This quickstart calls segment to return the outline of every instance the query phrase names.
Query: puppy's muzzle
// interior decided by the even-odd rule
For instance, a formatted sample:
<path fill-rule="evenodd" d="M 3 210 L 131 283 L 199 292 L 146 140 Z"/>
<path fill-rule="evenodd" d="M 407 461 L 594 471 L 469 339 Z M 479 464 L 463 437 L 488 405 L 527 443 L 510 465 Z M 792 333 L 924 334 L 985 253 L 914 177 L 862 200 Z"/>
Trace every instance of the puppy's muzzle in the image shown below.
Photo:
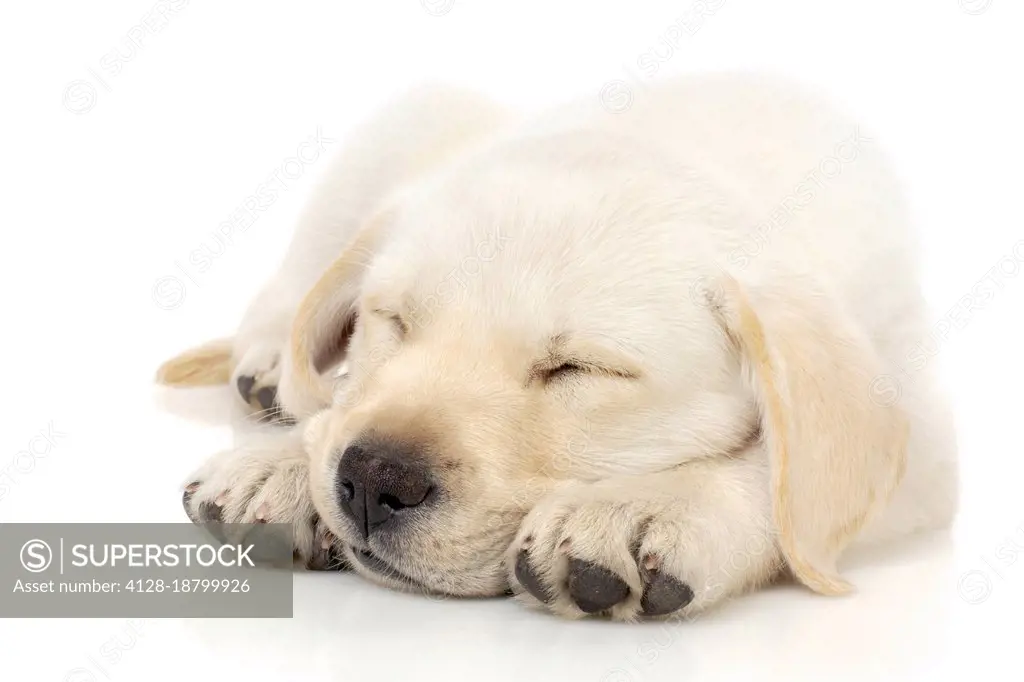
<path fill-rule="evenodd" d="M 360 440 L 345 449 L 339 463 L 337 481 L 337 494 L 341 509 L 350 518 L 365 542 L 373 534 L 397 529 L 402 521 L 422 511 L 436 499 L 436 486 L 428 467 L 423 464 L 414 446 L 377 437 Z"/>

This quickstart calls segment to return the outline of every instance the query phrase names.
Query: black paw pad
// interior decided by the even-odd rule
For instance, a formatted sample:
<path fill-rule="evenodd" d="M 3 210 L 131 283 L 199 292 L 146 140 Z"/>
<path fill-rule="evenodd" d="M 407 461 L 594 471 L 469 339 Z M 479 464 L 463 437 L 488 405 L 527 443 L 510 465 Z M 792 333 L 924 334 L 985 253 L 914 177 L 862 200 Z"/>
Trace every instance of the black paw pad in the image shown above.
<path fill-rule="evenodd" d="M 514 568 L 514 573 L 516 578 L 523 587 L 534 597 L 544 603 L 550 602 L 551 596 L 534 571 L 529 562 L 529 555 L 527 550 L 523 549 L 518 552 Z"/>
<path fill-rule="evenodd" d="M 569 594 L 578 607 L 586 613 L 595 613 L 609 609 L 627 598 L 630 592 L 628 585 L 614 573 L 607 569 L 591 562 L 571 558 L 569 562 L 568 585 Z"/>
<path fill-rule="evenodd" d="M 244 402 L 248 404 L 251 399 L 252 390 L 255 384 L 255 378 L 251 376 L 245 376 L 243 375 L 238 378 L 236 382 L 236 387 Z"/>
<path fill-rule="evenodd" d="M 191 500 L 199 485 L 199 482 L 194 482 L 185 488 L 182 497 L 182 503 L 186 514 L 193 523 L 197 523 L 197 520 L 192 513 L 190 504 Z"/>
<path fill-rule="evenodd" d="M 222 508 L 212 502 L 207 501 L 200 504 L 197 513 L 197 518 L 192 518 L 193 522 L 204 527 L 206 531 L 222 543 L 227 543 L 228 539 L 224 531 L 223 523 Z"/>
<path fill-rule="evenodd" d="M 663 616 L 679 610 L 691 602 L 694 596 L 692 589 L 685 583 L 672 576 L 656 570 L 645 571 L 644 577 L 646 584 L 641 600 L 642 613 L 647 616 Z"/>
<path fill-rule="evenodd" d="M 259 389 L 256 394 L 257 401 L 265 411 L 277 410 L 276 400 L 277 390 L 275 386 L 266 386 Z"/>
<path fill-rule="evenodd" d="M 273 386 L 267 386 L 257 390 L 256 398 L 262 409 L 259 415 L 259 421 L 268 422 L 273 422 L 283 425 L 287 425 L 296 423 L 295 419 L 284 411 L 277 399 L 277 388 Z"/>
<path fill-rule="evenodd" d="M 222 508 L 212 502 L 204 502 L 199 505 L 198 512 L 198 523 L 222 523 Z"/>

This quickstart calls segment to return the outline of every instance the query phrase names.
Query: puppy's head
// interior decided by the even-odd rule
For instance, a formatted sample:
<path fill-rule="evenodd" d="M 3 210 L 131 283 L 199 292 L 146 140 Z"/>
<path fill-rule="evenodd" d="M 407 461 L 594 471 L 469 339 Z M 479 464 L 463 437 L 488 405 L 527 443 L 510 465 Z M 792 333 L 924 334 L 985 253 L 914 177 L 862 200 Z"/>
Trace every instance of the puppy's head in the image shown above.
<path fill-rule="evenodd" d="M 409 195 L 369 225 L 308 296 L 295 325 L 294 351 L 280 395 L 289 411 L 303 415 L 330 404 L 309 426 L 315 504 L 350 549 L 350 561 L 363 573 L 395 587 L 416 586 L 453 594 L 486 595 L 508 589 L 501 562 L 521 519 L 542 495 L 566 481 L 663 470 L 689 458 L 738 448 L 750 431 L 754 407 L 740 385 L 735 356 L 727 352 L 728 338 L 705 306 L 694 303 L 687 294 L 700 253 L 676 249 L 669 228 L 678 222 L 677 207 L 637 203 L 650 189 L 622 182 L 618 174 L 631 173 L 612 157 L 573 163 L 538 146 L 532 154 L 464 169 L 444 182 Z M 643 182 L 649 174 L 640 163 L 631 176 Z M 593 144 L 582 144 L 580 154 L 593 154 Z"/>
<path fill-rule="evenodd" d="M 508 589 L 502 562 L 523 515 L 545 494 L 567 481 L 663 471 L 693 458 L 725 455 L 741 447 L 764 423 L 761 370 L 771 378 L 775 369 L 753 361 L 732 311 L 740 298 L 715 301 L 707 293 L 712 255 L 702 236 L 708 232 L 710 188 L 694 188 L 700 199 L 690 202 L 649 200 L 677 194 L 677 175 L 653 172 L 657 159 L 635 159 L 635 166 L 591 141 L 563 141 L 556 156 L 543 144 L 496 163 L 481 163 L 412 194 L 370 224 L 310 293 L 298 314 L 282 397 L 288 410 L 302 415 L 327 405 L 308 425 L 314 500 L 321 514 L 346 545 L 349 559 L 359 572 L 389 586 L 464 595 L 495 595 Z M 786 460 L 800 475 L 816 473 L 795 455 Z M 827 525 L 831 542 L 835 525 L 850 525 L 845 517 Z"/>

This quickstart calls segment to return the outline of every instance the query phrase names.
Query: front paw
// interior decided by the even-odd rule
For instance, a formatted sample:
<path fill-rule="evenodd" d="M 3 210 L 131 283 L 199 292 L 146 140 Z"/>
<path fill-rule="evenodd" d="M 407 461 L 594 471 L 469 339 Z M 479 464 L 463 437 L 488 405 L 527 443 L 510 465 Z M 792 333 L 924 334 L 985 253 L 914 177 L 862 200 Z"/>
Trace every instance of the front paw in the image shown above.
<path fill-rule="evenodd" d="M 281 376 L 280 348 L 276 345 L 256 344 L 248 349 L 241 357 L 231 379 L 231 383 L 246 406 L 259 421 L 286 424 L 294 424 L 294 419 L 284 411 L 278 399 L 278 387 Z"/>
<path fill-rule="evenodd" d="M 695 588 L 701 587 L 699 565 L 686 553 L 699 551 L 698 547 L 682 547 L 681 540 L 689 534 L 682 504 L 674 501 L 625 501 L 614 495 L 598 495 L 583 485 L 575 489 L 558 493 L 544 501 L 527 516 L 506 558 L 512 586 L 521 586 L 522 598 L 542 605 L 560 615 L 573 618 L 589 615 L 608 615 L 617 620 L 634 620 L 640 617 L 660 617 L 684 612 L 696 597 Z"/>
<path fill-rule="evenodd" d="M 293 526 L 294 552 L 309 570 L 346 570 L 348 566 L 343 557 L 342 546 L 321 520 L 312 503 L 308 485 L 309 463 L 305 454 L 283 454 L 279 449 L 227 451 L 213 457 L 189 478 L 182 499 L 186 514 L 194 523 L 206 525 L 216 534 L 221 524 L 289 523 Z"/>

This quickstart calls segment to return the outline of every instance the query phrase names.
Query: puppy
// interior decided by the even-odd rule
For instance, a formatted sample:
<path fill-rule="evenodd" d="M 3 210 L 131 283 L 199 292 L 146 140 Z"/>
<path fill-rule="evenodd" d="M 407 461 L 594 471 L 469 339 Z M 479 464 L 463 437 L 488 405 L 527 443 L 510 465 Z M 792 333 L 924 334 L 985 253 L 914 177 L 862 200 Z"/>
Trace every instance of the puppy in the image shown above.
<path fill-rule="evenodd" d="M 514 592 L 522 600 L 570 618 L 596 613 L 620 620 L 693 614 L 786 573 L 818 593 L 839 594 L 851 588 L 836 569 L 846 547 L 949 524 L 956 507 L 955 436 L 931 366 L 894 377 L 928 331 L 914 242 L 897 183 L 868 134 L 799 88 L 747 75 L 720 75 L 665 82 L 614 114 L 590 98 L 535 117 L 522 117 L 478 95 L 441 87 L 414 91 L 355 132 L 308 207 L 279 271 L 256 298 L 234 338 L 209 344 L 168 362 L 158 373 L 163 383 L 185 385 L 230 381 L 257 415 L 293 423 L 264 445 L 218 454 L 191 477 L 184 503 L 192 520 L 293 522 L 297 552 L 313 568 L 348 567 L 387 587 L 476 596 Z"/>

